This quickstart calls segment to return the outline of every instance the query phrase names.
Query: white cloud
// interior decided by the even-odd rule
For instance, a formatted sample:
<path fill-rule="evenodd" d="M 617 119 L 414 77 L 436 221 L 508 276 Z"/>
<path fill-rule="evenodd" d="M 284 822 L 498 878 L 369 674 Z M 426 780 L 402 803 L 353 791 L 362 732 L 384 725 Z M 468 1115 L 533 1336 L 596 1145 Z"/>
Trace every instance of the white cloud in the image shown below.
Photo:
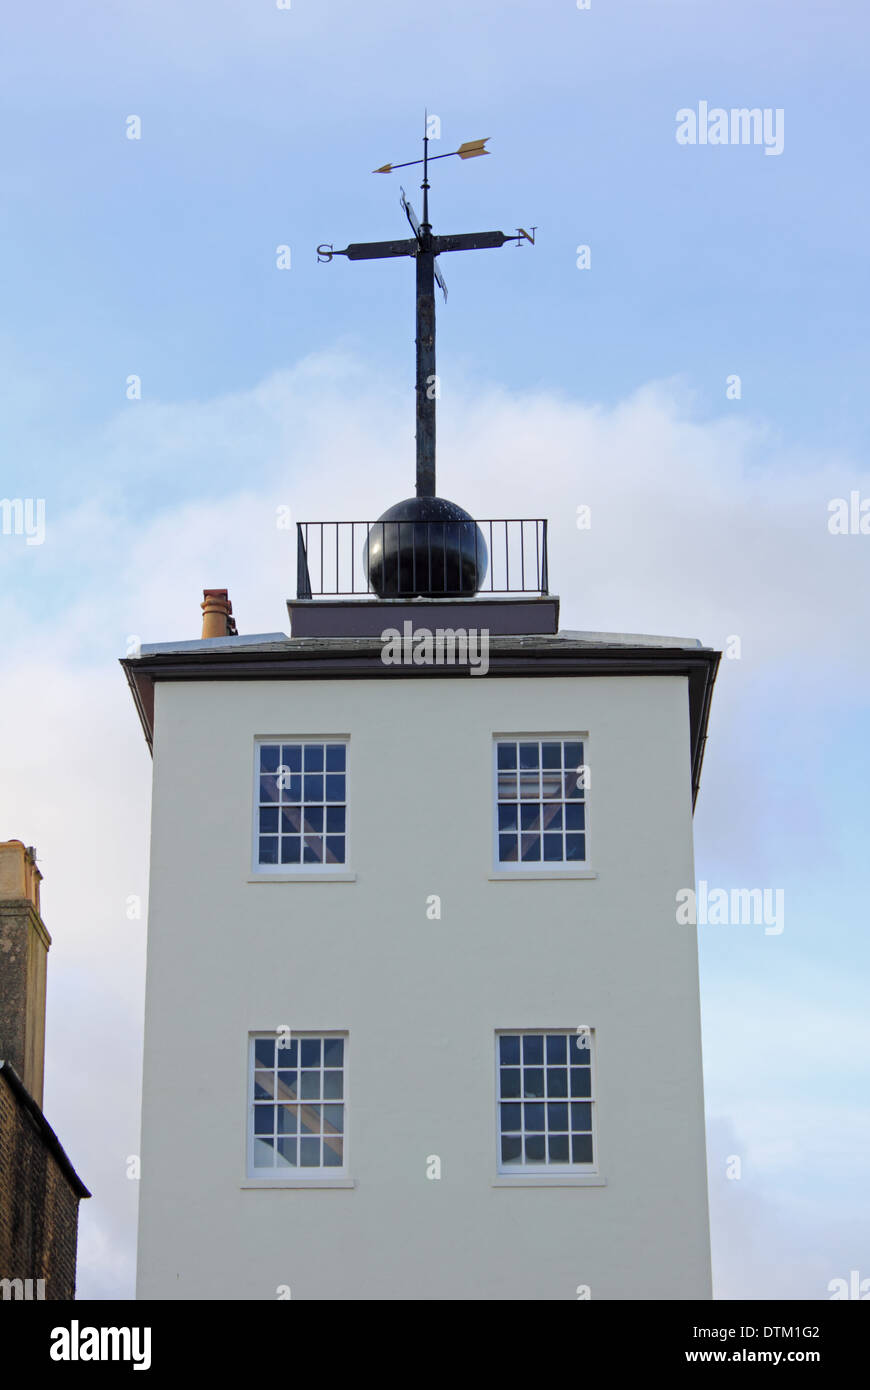
<path fill-rule="evenodd" d="M 827 1168 L 813 1169 L 813 1192 L 795 1197 L 788 1188 L 762 1179 L 747 1165 L 740 1178 L 726 1178 L 723 1155 L 740 1155 L 748 1146 L 730 1118 L 719 1114 L 708 1121 L 709 1192 L 715 1299 L 788 1299 L 829 1300 L 832 1279 L 849 1279 L 850 1270 L 859 1269 L 863 1278 L 870 1277 L 870 1222 L 863 1208 L 832 1212 L 829 1207 L 831 1175 Z M 806 1154 L 805 1163 L 813 1165 L 814 1155 Z"/>

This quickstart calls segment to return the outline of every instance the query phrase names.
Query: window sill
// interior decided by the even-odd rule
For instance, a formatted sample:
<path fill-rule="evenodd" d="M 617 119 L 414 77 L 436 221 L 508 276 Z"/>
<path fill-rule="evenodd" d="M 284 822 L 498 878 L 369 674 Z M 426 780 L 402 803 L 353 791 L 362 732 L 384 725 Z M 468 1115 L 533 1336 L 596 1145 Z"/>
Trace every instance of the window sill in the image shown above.
<path fill-rule="evenodd" d="M 547 1174 L 533 1175 L 519 1174 L 513 1175 L 501 1174 L 492 1180 L 491 1187 L 602 1187 L 607 1185 L 607 1180 L 601 1175 L 589 1173 L 590 1174 Z"/>
<path fill-rule="evenodd" d="M 317 1177 L 305 1178 L 296 1177 L 287 1179 L 247 1179 L 240 1184 L 242 1190 L 266 1189 L 353 1189 L 356 1185 L 356 1181 L 351 1178 L 321 1178 Z"/>
<path fill-rule="evenodd" d="M 355 873 L 342 871 L 314 872 L 301 871 L 293 874 L 261 874 L 247 878 L 247 882 L 252 884 L 273 883 L 309 882 L 354 882 L 358 879 Z"/>
<path fill-rule="evenodd" d="M 598 872 L 590 869 L 573 869 L 561 868 L 548 871 L 537 868 L 529 870 L 501 871 L 494 871 L 489 874 L 489 881 L 517 881 L 565 879 L 598 879 Z"/>

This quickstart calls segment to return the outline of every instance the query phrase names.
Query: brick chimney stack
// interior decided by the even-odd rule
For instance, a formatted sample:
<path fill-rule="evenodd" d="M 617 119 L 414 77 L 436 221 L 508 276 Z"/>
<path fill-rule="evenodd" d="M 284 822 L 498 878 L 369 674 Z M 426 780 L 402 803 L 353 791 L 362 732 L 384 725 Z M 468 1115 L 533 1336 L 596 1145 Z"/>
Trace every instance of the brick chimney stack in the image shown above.
<path fill-rule="evenodd" d="M 35 850 L 16 840 L 0 842 L 0 1059 L 10 1063 L 33 1098 L 42 1108 L 43 1092 L 47 957 L 51 940 L 40 915 L 39 884 L 42 876 L 35 863 Z"/>
<path fill-rule="evenodd" d="M 237 632 L 235 621 L 232 615 L 232 606 L 226 589 L 204 589 L 201 607 L 203 612 L 201 639 L 235 636 Z"/>

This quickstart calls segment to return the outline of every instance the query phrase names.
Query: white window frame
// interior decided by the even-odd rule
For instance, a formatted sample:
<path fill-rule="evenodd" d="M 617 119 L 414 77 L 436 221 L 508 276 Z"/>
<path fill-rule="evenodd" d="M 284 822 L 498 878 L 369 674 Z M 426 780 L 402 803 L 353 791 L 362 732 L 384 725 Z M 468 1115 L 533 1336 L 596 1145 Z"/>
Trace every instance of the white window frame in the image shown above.
<path fill-rule="evenodd" d="M 513 863 L 499 859 L 498 790 L 498 743 L 503 742 L 518 743 L 527 742 L 581 742 L 583 746 L 584 766 L 590 768 L 589 751 L 589 735 L 580 731 L 562 732 L 527 732 L 501 732 L 492 734 L 492 868 L 490 876 L 494 879 L 553 878 L 595 878 L 598 874 L 591 869 L 589 809 L 589 788 L 584 789 L 584 820 L 585 856 L 584 860 L 538 861 Z M 518 837 L 522 835 L 518 824 Z M 518 849 L 522 841 L 518 838 Z M 518 800 L 518 808 L 523 803 Z"/>
<path fill-rule="evenodd" d="M 351 742 L 349 734 L 284 734 L 278 735 L 257 735 L 254 740 L 252 787 L 252 806 L 251 877 L 248 882 L 281 882 L 315 880 L 351 881 L 356 879 L 350 865 L 351 843 Z M 320 863 L 278 864 L 271 865 L 259 863 L 260 759 L 260 746 L 274 744 L 291 744 L 324 746 L 330 743 L 345 746 L 345 862 L 341 864 Z"/>
<path fill-rule="evenodd" d="M 243 1185 L 247 1187 L 301 1187 L 312 1186 L 353 1187 L 353 1181 L 349 1178 L 348 1155 L 349 1073 L 349 1035 L 347 1031 L 326 1029 L 310 1030 L 291 1031 L 288 1036 L 299 1043 L 312 1039 L 326 1040 L 339 1039 L 343 1040 L 342 1086 L 343 1128 L 342 1165 L 326 1167 L 259 1167 L 254 1165 L 254 1133 L 255 1045 L 263 1039 L 279 1040 L 275 1030 L 255 1030 L 248 1033 L 245 1165 L 246 1177 Z M 313 1103 L 322 1105 L 333 1103 L 322 1099 Z"/>
<path fill-rule="evenodd" d="M 600 1156 L 597 1118 L 598 1106 L 598 1074 L 596 1032 L 594 1027 L 589 1028 L 591 1128 L 593 1151 L 593 1162 L 558 1164 L 546 1162 L 538 1164 L 504 1163 L 501 1154 L 502 1129 L 500 1108 L 503 1099 L 500 1092 L 500 1041 L 503 1036 L 557 1036 L 570 1036 L 578 1034 L 576 1025 L 572 1027 L 550 1027 L 500 1028 L 495 1031 L 494 1071 L 496 1157 L 497 1185 L 533 1185 L 539 1182 L 545 1185 L 552 1180 L 562 1183 L 571 1178 L 582 1184 L 586 1179 L 594 1179 L 594 1185 L 605 1185 L 600 1177 L 599 1160 Z M 536 1102 L 546 1105 L 549 1101 L 545 1098 Z M 565 1104 L 565 1098 L 551 1098 Z M 546 1070 L 546 1051 L 543 1068 Z M 566 1102 L 571 1103 L 570 1094 Z"/>

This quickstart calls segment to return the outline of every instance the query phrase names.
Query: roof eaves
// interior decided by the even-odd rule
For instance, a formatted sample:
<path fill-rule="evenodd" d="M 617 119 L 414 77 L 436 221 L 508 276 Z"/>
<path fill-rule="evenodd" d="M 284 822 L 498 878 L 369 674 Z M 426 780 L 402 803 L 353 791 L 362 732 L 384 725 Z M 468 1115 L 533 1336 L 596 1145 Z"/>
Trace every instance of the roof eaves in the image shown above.
<path fill-rule="evenodd" d="M 353 678 L 379 675 L 389 679 L 405 677 L 426 678 L 426 668 L 383 667 L 377 658 L 382 645 L 379 639 L 368 637 L 331 637 L 289 638 L 283 634 L 265 634 L 250 638 L 226 638 L 182 644 L 158 644 L 141 650 L 140 656 L 121 659 L 139 713 L 148 746 L 152 750 L 154 680 L 307 678 Z M 689 678 L 693 806 L 698 795 L 711 698 L 721 653 L 694 639 L 564 631 L 557 634 L 503 635 L 490 637 L 491 676 L 530 675 L 681 675 Z M 436 674 L 460 676 L 461 670 L 444 668 Z"/>

